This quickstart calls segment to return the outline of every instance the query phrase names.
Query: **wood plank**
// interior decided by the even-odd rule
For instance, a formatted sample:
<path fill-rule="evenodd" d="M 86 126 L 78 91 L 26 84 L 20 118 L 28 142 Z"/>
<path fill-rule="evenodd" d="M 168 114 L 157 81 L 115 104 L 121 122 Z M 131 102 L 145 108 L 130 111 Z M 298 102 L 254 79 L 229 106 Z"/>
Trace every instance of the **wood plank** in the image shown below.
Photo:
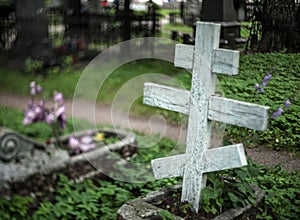
<path fill-rule="evenodd" d="M 193 68 L 194 50 L 194 46 L 191 45 L 177 44 L 175 48 L 175 52 L 174 65 L 175 67 L 179 67 L 188 69 L 192 69 Z"/>
<path fill-rule="evenodd" d="M 214 73 L 232 75 L 238 75 L 239 61 L 240 52 L 238 51 L 223 49 L 215 49 L 213 53 L 214 53 L 213 58 L 212 72 Z"/>
<path fill-rule="evenodd" d="M 207 150 L 204 154 L 203 158 L 198 158 L 199 161 L 201 161 L 201 167 L 203 168 L 202 172 L 205 173 L 213 172 L 221 170 L 231 169 L 239 167 L 246 166 L 247 165 L 247 161 L 243 146 L 242 144 L 233 145 L 211 149 Z M 163 158 L 159 158 L 151 161 L 152 166 L 155 179 L 169 178 L 183 176 L 184 172 L 184 166 L 188 158 L 187 154 L 180 154 L 182 155 L 177 155 Z"/>
<path fill-rule="evenodd" d="M 213 57 L 213 50 L 219 47 L 220 30 L 221 26 L 215 23 L 201 22 L 197 22 L 195 41 L 194 57 L 192 79 L 192 83 L 190 95 L 190 107 L 188 128 L 187 135 L 187 142 L 186 153 L 189 157 L 185 164 L 183 181 L 181 201 L 186 201 L 193 205 L 194 210 L 198 213 L 201 191 L 206 184 L 206 177 L 201 169 L 201 163 L 200 159 L 209 146 L 211 128 L 210 123 L 207 119 L 208 115 L 208 109 L 209 99 L 212 94 L 214 94 L 215 88 L 215 82 L 216 78 L 215 74 L 211 74 L 211 68 Z"/>
<path fill-rule="evenodd" d="M 212 172 L 229 169 L 241 167 L 247 165 L 247 161 L 245 153 L 243 146 L 243 144 L 235 144 L 237 145 L 233 145 L 211 149 L 205 152 L 203 161 L 204 173 Z"/>
<path fill-rule="evenodd" d="M 209 107 L 209 114 L 208 116 L 209 120 L 213 120 L 229 124 L 261 131 L 266 130 L 268 125 L 268 113 L 269 107 L 259 105 L 240 101 L 229 99 L 228 98 L 212 96 L 210 100 Z"/>
<path fill-rule="evenodd" d="M 189 114 L 189 100 L 190 92 L 186 90 L 178 89 L 153 83 L 145 83 L 144 86 L 144 92 L 143 103 L 149 105 L 181 113 L 188 114 Z"/>
<path fill-rule="evenodd" d="M 214 52 L 213 53 L 212 72 L 219 74 L 236 75 L 238 74 L 240 52 L 239 51 L 235 51 L 223 49 L 216 49 L 212 51 Z M 175 49 L 175 53 L 174 66 L 183 68 L 190 69 L 193 67 L 194 46 L 189 45 L 177 44 Z"/>
<path fill-rule="evenodd" d="M 225 98 L 223 97 L 211 96 L 209 103 L 208 119 L 229 124 L 248 128 L 262 131 L 266 130 L 268 125 L 268 113 L 269 107 L 259 105 Z M 174 111 L 185 114 L 189 114 L 190 108 L 190 92 L 186 90 L 176 89 L 174 88 L 153 83 L 145 83 L 144 94 L 144 103 L 153 106 L 160 107 L 165 109 Z"/>
<path fill-rule="evenodd" d="M 168 157 L 155 159 L 151 161 L 151 163 L 155 179 L 158 179 L 176 177 L 183 176 L 184 166 L 185 163 L 187 159 L 187 154 L 180 154 L 182 155 L 177 155 Z"/>

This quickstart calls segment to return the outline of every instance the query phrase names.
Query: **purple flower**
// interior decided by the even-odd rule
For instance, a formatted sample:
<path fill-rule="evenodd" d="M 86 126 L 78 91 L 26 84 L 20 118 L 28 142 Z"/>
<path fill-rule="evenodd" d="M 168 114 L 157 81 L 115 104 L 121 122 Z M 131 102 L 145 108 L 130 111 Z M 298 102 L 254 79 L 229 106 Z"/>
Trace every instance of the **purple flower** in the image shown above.
<path fill-rule="evenodd" d="M 55 116 L 58 118 L 59 117 L 65 113 L 66 107 L 65 106 L 62 106 L 58 107 L 58 108 L 55 112 Z"/>
<path fill-rule="evenodd" d="M 44 100 L 40 100 L 38 103 L 38 106 L 42 108 L 45 108 L 45 101 Z"/>
<path fill-rule="evenodd" d="M 63 95 L 64 94 L 55 92 L 54 95 L 54 96 L 53 100 L 60 105 L 64 103 L 64 100 Z"/>
<path fill-rule="evenodd" d="M 264 91 L 260 86 L 258 83 L 257 84 L 256 83 L 254 87 L 255 89 L 256 91 L 257 89 L 258 93 L 263 93 Z"/>
<path fill-rule="evenodd" d="M 278 108 L 278 110 L 272 114 L 272 118 L 275 118 L 273 119 L 277 118 L 282 115 L 283 109 L 282 108 Z"/>
<path fill-rule="evenodd" d="M 32 110 L 28 110 L 25 112 L 25 116 L 22 123 L 25 125 L 31 124 L 35 119 L 36 115 L 34 111 Z"/>
<path fill-rule="evenodd" d="M 86 135 L 81 138 L 79 142 L 75 137 L 70 137 L 68 143 L 68 144 L 72 151 L 73 151 L 78 154 L 78 153 L 82 152 L 86 152 L 93 149 L 97 147 L 97 144 L 93 142 L 93 141 L 92 137 Z"/>
<path fill-rule="evenodd" d="M 66 118 L 65 114 L 62 114 L 58 119 L 59 123 L 61 128 L 65 129 L 66 127 Z"/>
<path fill-rule="evenodd" d="M 36 89 L 37 88 L 33 87 L 30 89 L 30 94 L 34 96 L 35 94 L 36 96 L 37 91 L 36 93 Z"/>
<path fill-rule="evenodd" d="M 33 80 L 30 84 L 30 88 L 36 87 L 36 82 L 34 81 Z"/>
<path fill-rule="evenodd" d="M 262 82 L 262 86 L 265 87 L 266 86 L 268 81 L 270 80 L 272 76 L 271 72 L 267 73 L 267 74 L 264 78 Z"/>
<path fill-rule="evenodd" d="M 80 141 L 81 141 L 81 143 L 85 144 L 89 144 L 93 142 L 93 138 L 91 136 L 85 135 L 87 136 L 83 136 Z"/>
<path fill-rule="evenodd" d="M 53 124 L 55 120 L 55 115 L 52 113 L 48 114 L 47 114 L 45 118 L 45 122 L 48 124 Z"/>
<path fill-rule="evenodd" d="M 76 153 L 78 153 L 76 154 L 80 153 L 79 143 L 77 139 L 74 137 L 70 137 L 68 141 L 68 144 L 71 149 L 72 150 Z"/>
<path fill-rule="evenodd" d="M 42 92 L 43 90 L 43 88 L 39 85 L 35 83 L 37 82 L 33 81 L 30 83 L 30 94 L 34 96 L 35 95 Z"/>
<path fill-rule="evenodd" d="M 31 99 L 30 99 L 27 105 L 28 109 L 29 109 L 33 110 L 35 105 L 34 104 L 33 100 Z"/>
<path fill-rule="evenodd" d="M 37 106 L 34 108 L 35 116 L 36 120 L 39 121 L 43 120 L 45 115 L 44 109 L 39 106 Z"/>
<path fill-rule="evenodd" d="M 38 93 L 42 93 L 43 89 L 40 85 L 37 85 L 36 88 L 36 92 Z"/>
<path fill-rule="evenodd" d="M 79 143 L 77 139 L 74 137 L 70 137 L 68 143 L 70 148 L 75 149 L 78 147 L 79 147 Z"/>
<path fill-rule="evenodd" d="M 88 144 L 80 144 L 80 146 L 79 146 L 81 151 L 84 152 L 86 152 L 90 150 L 95 149 L 97 145 L 95 144 L 97 143 L 92 143 Z"/>
<path fill-rule="evenodd" d="M 291 104 L 290 99 L 288 99 L 285 101 L 284 108 L 286 108 L 290 107 Z"/>

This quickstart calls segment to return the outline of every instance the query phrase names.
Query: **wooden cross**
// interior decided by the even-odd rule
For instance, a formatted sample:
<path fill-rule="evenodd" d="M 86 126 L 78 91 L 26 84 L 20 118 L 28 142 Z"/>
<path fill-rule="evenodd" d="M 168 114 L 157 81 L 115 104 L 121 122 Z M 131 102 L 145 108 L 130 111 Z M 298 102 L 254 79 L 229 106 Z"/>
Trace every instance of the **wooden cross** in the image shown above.
<path fill-rule="evenodd" d="M 206 183 L 206 177 L 205 173 L 221 170 L 235 168 L 247 165 L 247 161 L 242 144 L 238 144 L 229 146 L 210 149 L 211 121 L 217 121 L 257 130 L 264 130 L 267 128 L 268 114 L 268 107 L 248 103 L 229 99 L 221 97 L 214 96 L 215 90 L 216 73 L 234 75 L 238 75 L 239 57 L 239 52 L 223 49 L 219 49 L 220 28 L 220 24 L 210 23 L 198 22 L 196 32 L 195 46 L 185 45 L 176 45 L 175 54 L 175 66 L 192 69 L 192 82 L 191 91 L 183 90 L 179 89 L 152 83 L 145 83 L 144 92 L 144 103 L 150 105 L 182 113 L 189 115 L 186 146 L 187 145 L 185 154 L 151 160 L 155 179 L 183 176 L 182 201 L 187 201 L 192 205 L 196 212 L 198 212 L 201 191 Z"/>

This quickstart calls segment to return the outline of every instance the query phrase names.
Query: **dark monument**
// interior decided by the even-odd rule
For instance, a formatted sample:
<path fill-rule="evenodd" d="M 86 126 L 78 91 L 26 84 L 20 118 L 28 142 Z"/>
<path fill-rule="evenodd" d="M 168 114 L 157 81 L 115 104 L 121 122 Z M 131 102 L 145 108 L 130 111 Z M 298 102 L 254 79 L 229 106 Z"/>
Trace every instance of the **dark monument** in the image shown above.
<path fill-rule="evenodd" d="M 44 61 L 49 61 L 49 48 L 51 48 L 51 42 L 47 41 L 48 37 L 48 20 L 47 15 L 45 9 L 44 0 L 34 0 L 36 1 L 28 0 L 17 0 L 16 3 L 17 30 L 18 34 L 17 37 L 17 41 L 14 50 L 14 54 L 16 58 L 20 58 L 22 61 L 28 57 L 39 60 Z"/>
<path fill-rule="evenodd" d="M 203 0 L 202 6 L 201 21 L 207 21 L 219 23 L 221 24 L 221 43 L 226 44 L 233 47 L 237 44 L 246 42 L 246 39 L 240 37 L 240 23 L 236 20 L 238 20 L 237 13 L 234 8 L 233 0 Z"/>

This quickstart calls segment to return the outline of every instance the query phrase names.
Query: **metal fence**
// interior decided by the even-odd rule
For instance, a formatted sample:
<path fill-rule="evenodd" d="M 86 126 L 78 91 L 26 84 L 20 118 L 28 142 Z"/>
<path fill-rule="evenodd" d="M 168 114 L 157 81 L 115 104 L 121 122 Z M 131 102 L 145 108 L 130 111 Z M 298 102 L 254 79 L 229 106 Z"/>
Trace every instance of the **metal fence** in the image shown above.
<path fill-rule="evenodd" d="M 63 48 L 71 49 L 76 44 L 77 49 L 89 49 L 102 50 L 123 40 L 122 34 L 127 31 L 123 29 L 124 18 L 120 16 L 116 16 L 113 14 L 84 14 L 79 17 L 73 16 L 66 16 L 61 10 L 50 10 L 47 12 L 48 20 L 48 37 L 52 42 L 54 49 L 59 50 Z M 130 25 L 130 32 L 129 36 L 133 38 L 145 36 L 155 36 L 160 30 L 160 16 L 147 13 L 142 14 L 140 13 L 131 16 L 129 21 Z M 0 10 L 0 52 L 2 53 L 10 50 L 13 46 L 17 38 L 17 22 L 15 12 L 3 13 Z"/>

